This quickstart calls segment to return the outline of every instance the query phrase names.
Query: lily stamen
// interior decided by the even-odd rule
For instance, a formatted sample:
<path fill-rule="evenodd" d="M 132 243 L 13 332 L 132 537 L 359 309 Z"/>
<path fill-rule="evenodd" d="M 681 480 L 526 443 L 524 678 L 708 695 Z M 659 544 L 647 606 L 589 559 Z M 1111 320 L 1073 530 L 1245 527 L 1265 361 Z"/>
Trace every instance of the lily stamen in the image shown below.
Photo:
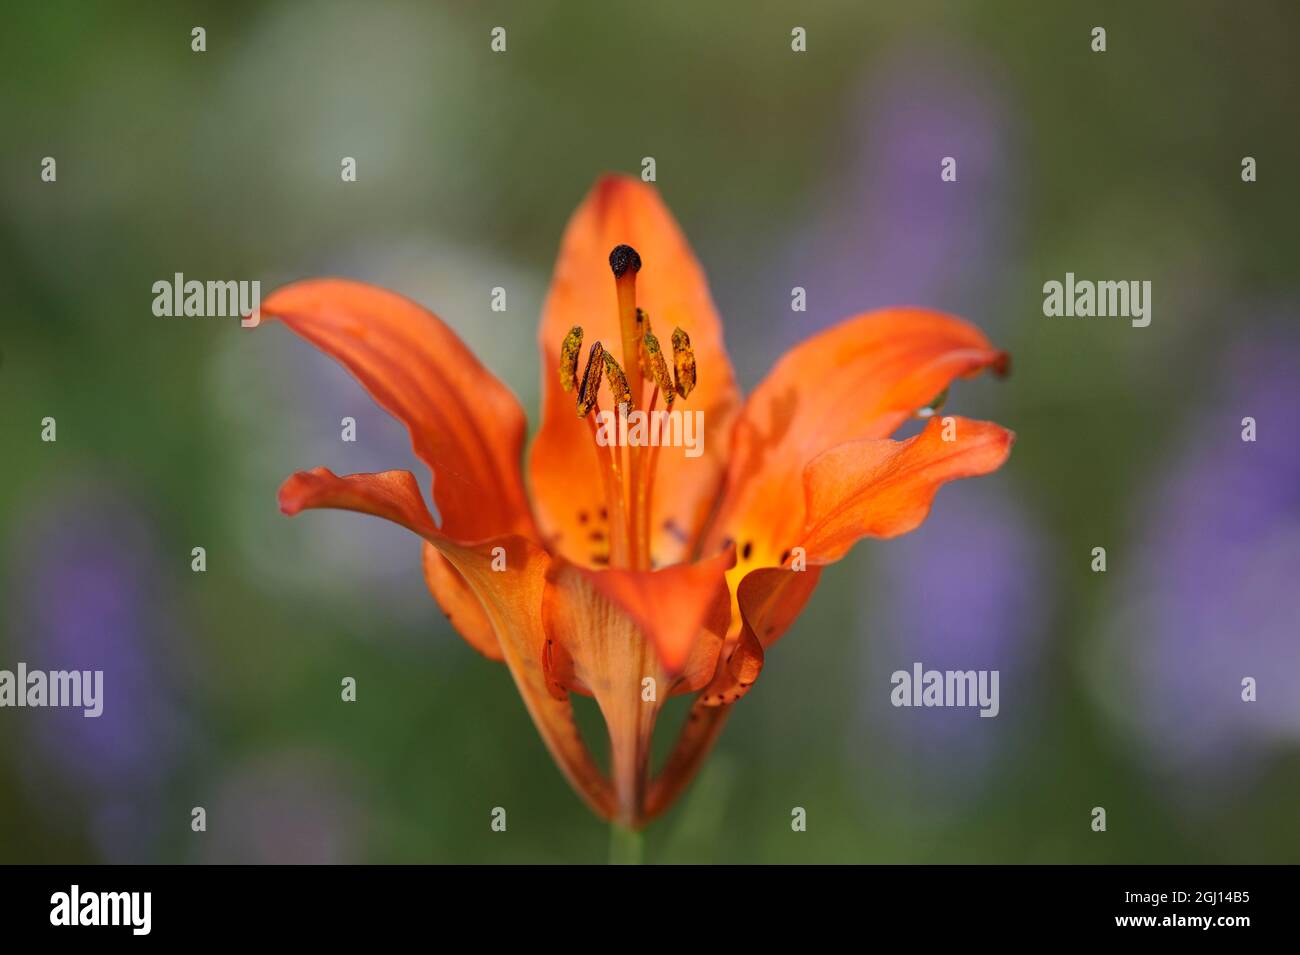
<path fill-rule="evenodd" d="M 638 344 L 638 363 L 642 377 L 647 381 L 654 381 L 646 348 L 646 336 L 653 338 L 649 314 L 641 308 L 637 308 L 636 317 Z"/>
<path fill-rule="evenodd" d="M 562 389 L 566 392 L 571 392 L 575 386 L 577 369 L 583 337 L 583 330 L 581 326 L 574 326 L 562 341 L 559 368 L 559 376 Z"/>
<path fill-rule="evenodd" d="M 603 356 L 605 372 L 615 404 L 618 408 L 620 415 L 625 415 L 633 406 L 629 382 L 622 368 L 618 362 L 606 351 Z"/>
<path fill-rule="evenodd" d="M 602 344 L 598 340 L 591 347 L 581 383 L 577 396 L 577 412 L 579 417 L 587 417 L 597 402 L 599 389 L 602 379 L 604 365 L 603 360 L 604 350 Z"/>
<path fill-rule="evenodd" d="M 577 412 L 580 417 L 586 418 L 591 431 L 598 460 L 603 459 L 600 467 L 607 508 L 612 515 L 610 563 L 618 567 L 626 561 L 629 549 L 624 506 L 622 471 L 620 464 L 621 452 L 616 448 L 602 445 L 598 435 L 597 421 L 601 416 L 598 395 L 608 357 L 598 340 L 591 347 L 577 395 Z M 581 329 L 575 326 L 566 337 L 562 350 L 561 381 L 565 379 L 569 355 L 566 350 L 574 341 L 581 342 Z M 576 370 L 577 353 L 576 347 L 572 354 L 572 367 Z"/>
<path fill-rule="evenodd" d="M 676 384 L 675 389 L 677 394 L 684 399 L 688 396 L 695 386 L 696 382 L 696 363 L 689 337 L 685 331 L 678 327 L 672 333 L 672 343 Z"/>
<path fill-rule="evenodd" d="M 666 408 L 671 408 L 676 396 L 674 385 L 658 340 L 648 329 L 643 337 L 643 345 L 645 377 L 656 384 L 656 392 L 664 395 Z"/>
<path fill-rule="evenodd" d="M 597 455 L 601 462 L 600 468 L 608 512 L 610 517 L 610 548 L 609 561 L 611 566 L 627 566 L 629 543 L 623 493 L 622 471 L 619 462 L 621 452 L 617 448 L 602 444 L 599 438 L 597 420 L 601 414 L 599 403 L 593 402 L 594 414 L 586 416 Z"/>

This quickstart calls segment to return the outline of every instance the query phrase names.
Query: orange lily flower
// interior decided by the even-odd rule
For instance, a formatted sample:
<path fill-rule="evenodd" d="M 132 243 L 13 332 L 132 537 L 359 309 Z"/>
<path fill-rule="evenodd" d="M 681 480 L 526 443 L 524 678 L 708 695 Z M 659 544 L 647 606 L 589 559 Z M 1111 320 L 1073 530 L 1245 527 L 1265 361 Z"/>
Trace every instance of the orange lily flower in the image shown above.
<path fill-rule="evenodd" d="M 636 830 L 667 808 L 693 778 L 736 701 L 755 684 L 768 650 L 790 626 L 809 598 L 822 571 L 862 537 L 892 538 L 921 524 L 941 483 L 994 471 L 1007 459 L 1014 434 L 992 423 L 935 416 L 918 435 L 898 442 L 888 437 L 957 379 L 1006 369 L 1007 359 L 975 327 L 955 317 L 911 307 L 859 314 L 788 352 L 746 402 L 740 398 L 702 270 L 673 218 L 651 186 L 614 175 L 599 180 L 567 226 L 540 328 L 544 416 L 529 457 L 530 496 L 521 469 L 526 419 L 518 402 L 437 316 L 395 293 L 346 279 L 305 280 L 267 297 L 262 310 L 343 364 L 382 407 L 408 426 L 416 454 L 432 469 L 435 522 L 410 471 L 338 476 L 323 468 L 293 474 L 278 493 L 285 514 L 321 507 L 350 509 L 395 521 L 421 536 L 427 585 L 455 627 L 476 651 L 505 663 L 538 730 L 568 781 L 598 815 Z M 684 409 L 703 412 L 703 443 L 694 457 L 677 447 L 599 440 L 602 406 L 609 411 Z M 656 776 L 649 765 L 650 739 L 664 701 L 681 693 L 695 696 L 677 744 Z M 574 692 L 594 696 L 609 731 L 610 771 L 601 771 L 575 727 L 569 699 Z M 652 329 L 677 329 L 661 341 Z"/>

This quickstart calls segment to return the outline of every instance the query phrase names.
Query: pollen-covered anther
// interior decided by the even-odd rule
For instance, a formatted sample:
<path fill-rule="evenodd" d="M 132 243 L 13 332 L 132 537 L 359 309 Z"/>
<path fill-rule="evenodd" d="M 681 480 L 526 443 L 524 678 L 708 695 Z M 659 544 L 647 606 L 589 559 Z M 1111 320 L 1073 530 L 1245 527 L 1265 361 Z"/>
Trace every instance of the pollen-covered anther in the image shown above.
<path fill-rule="evenodd" d="M 629 268 L 635 273 L 640 271 L 642 262 L 638 252 L 631 245 L 621 244 L 613 249 L 609 256 L 609 263 L 616 279 L 622 278 Z"/>
<path fill-rule="evenodd" d="M 636 334 L 639 345 L 638 362 L 642 376 L 646 381 L 655 382 L 651 360 L 648 354 L 645 342 L 646 336 L 653 337 L 649 315 L 644 309 L 636 308 Z"/>
<path fill-rule="evenodd" d="M 572 391 L 576 383 L 577 369 L 583 337 L 583 329 L 579 326 L 574 326 L 564 338 L 561 347 L 559 367 L 559 374 L 561 386 L 566 393 Z"/>
<path fill-rule="evenodd" d="M 675 389 L 677 394 L 685 400 L 696 385 L 696 363 L 689 336 L 678 326 L 672 333 L 672 343 L 675 378 Z"/>
<path fill-rule="evenodd" d="M 601 343 L 597 341 L 592 345 L 588 355 L 588 359 L 577 396 L 577 412 L 579 417 L 585 417 L 596 403 L 604 368 L 604 350 Z"/>
<path fill-rule="evenodd" d="M 660 392 L 664 397 L 665 405 L 671 407 L 676 396 L 674 385 L 659 343 L 656 337 L 647 330 L 643 342 L 648 370 L 648 376 L 658 387 Z"/>
<path fill-rule="evenodd" d="M 605 368 L 605 373 L 607 377 L 614 402 L 617 406 L 631 405 L 631 390 L 625 373 L 610 353 L 604 352 L 603 357 Z"/>

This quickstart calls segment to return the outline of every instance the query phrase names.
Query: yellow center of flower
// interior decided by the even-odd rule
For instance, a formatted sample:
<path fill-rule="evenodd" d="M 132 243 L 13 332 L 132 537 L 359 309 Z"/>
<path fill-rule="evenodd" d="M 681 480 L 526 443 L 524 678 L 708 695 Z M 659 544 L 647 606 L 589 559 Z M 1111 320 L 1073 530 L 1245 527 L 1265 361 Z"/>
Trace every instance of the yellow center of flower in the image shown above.
<path fill-rule="evenodd" d="M 629 245 L 618 245 L 608 256 L 616 287 L 623 365 L 597 341 L 591 345 L 581 379 L 577 376 L 583 337 L 582 327 L 574 326 L 561 342 L 559 371 L 560 383 L 565 392 L 576 390 L 577 415 L 588 420 L 602 476 L 605 504 L 601 511 L 610 522 L 608 563 L 619 568 L 651 569 L 651 518 L 659 445 L 619 444 L 617 437 L 624 429 L 614 428 L 614 441 L 601 441 L 597 420 L 601 415 L 599 393 L 602 380 L 607 381 L 619 419 L 644 406 L 647 416 L 653 415 L 660 396 L 669 410 L 676 398 L 686 399 L 697 383 L 695 359 L 688 335 L 679 327 L 672 332 L 673 370 L 671 374 L 647 313 L 636 305 L 636 277 L 641 268 L 641 256 Z M 643 381 L 653 385 L 648 404 L 643 406 Z M 593 541 L 603 541 L 604 533 L 592 531 Z M 593 562 L 603 563 L 601 554 Z"/>

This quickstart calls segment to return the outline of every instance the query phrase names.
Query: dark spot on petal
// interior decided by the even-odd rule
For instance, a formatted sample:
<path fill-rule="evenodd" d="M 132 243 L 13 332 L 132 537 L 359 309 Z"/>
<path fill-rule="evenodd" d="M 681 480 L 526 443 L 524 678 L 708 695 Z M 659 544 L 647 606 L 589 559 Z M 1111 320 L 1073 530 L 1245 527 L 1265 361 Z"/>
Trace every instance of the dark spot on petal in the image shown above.
<path fill-rule="evenodd" d="M 689 535 L 670 518 L 664 522 L 663 526 L 664 530 L 673 535 L 679 541 L 683 543 L 687 543 L 689 539 Z"/>
<path fill-rule="evenodd" d="M 746 541 L 743 546 L 741 555 L 743 560 L 749 560 L 751 556 L 753 547 L 752 541 Z"/>

